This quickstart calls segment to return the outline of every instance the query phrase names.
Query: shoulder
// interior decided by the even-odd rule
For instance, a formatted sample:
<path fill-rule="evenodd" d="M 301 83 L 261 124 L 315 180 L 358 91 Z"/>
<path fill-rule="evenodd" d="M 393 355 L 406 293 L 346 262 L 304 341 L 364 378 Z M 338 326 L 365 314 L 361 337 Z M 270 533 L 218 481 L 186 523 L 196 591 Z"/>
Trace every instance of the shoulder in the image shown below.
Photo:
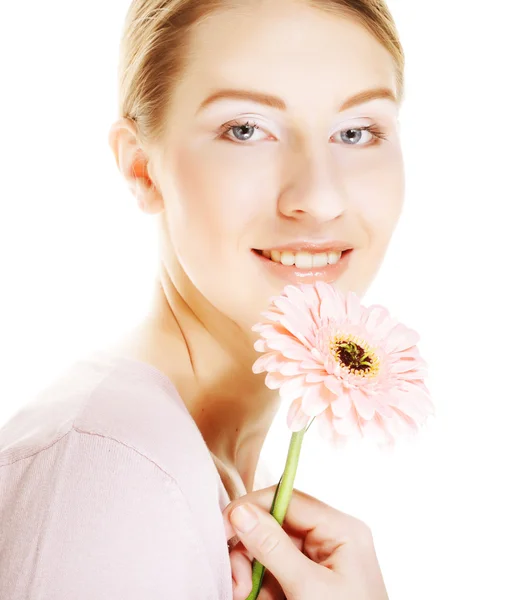
<path fill-rule="evenodd" d="M 71 597 L 73 590 L 80 600 L 122 598 L 145 600 L 149 598 L 229 598 L 222 594 L 230 567 L 225 559 L 225 538 L 221 518 L 212 503 L 202 515 L 198 514 L 194 501 L 184 493 L 180 482 L 171 478 L 155 464 L 122 444 L 105 436 L 91 435 L 71 429 L 61 439 L 42 451 L 0 468 L 0 518 L 3 524 L 0 546 L 0 597 L 30 600 Z"/>
<path fill-rule="evenodd" d="M 75 439 L 80 450 L 98 452 L 104 438 L 125 451 L 153 464 L 170 479 L 179 483 L 185 495 L 195 497 L 200 493 L 219 502 L 219 477 L 207 447 L 200 432 L 174 386 L 165 375 L 150 365 L 101 352 L 97 352 L 68 366 L 55 381 L 19 410 L 0 430 L 0 471 L 20 460 L 28 460 L 65 439 L 59 448 L 72 448 Z"/>
<path fill-rule="evenodd" d="M 97 596 L 104 582 L 119 596 L 122 591 L 144 588 L 148 579 L 154 582 L 151 590 L 159 592 L 167 574 L 177 586 L 193 584 L 199 570 L 213 575 L 204 582 L 222 581 L 230 570 L 224 558 L 227 550 L 221 513 L 222 503 L 218 474 L 202 436 L 175 389 L 162 373 L 146 364 L 94 355 L 70 366 L 61 377 L 20 410 L 0 431 L 0 520 L 4 523 L 3 542 L 9 544 L 8 563 L 0 561 L 0 572 L 21 564 L 38 571 L 25 574 L 25 583 L 45 572 L 54 572 L 54 581 L 69 586 L 67 576 L 85 584 Z M 36 551 L 42 564 L 31 564 L 24 558 Z M 102 571 L 102 577 L 92 581 L 93 573 Z M 55 564 L 63 565 L 61 573 L 55 570 Z M 202 588 L 204 595 L 195 597 L 213 597 Z M 179 575 L 181 583 L 173 581 Z"/>

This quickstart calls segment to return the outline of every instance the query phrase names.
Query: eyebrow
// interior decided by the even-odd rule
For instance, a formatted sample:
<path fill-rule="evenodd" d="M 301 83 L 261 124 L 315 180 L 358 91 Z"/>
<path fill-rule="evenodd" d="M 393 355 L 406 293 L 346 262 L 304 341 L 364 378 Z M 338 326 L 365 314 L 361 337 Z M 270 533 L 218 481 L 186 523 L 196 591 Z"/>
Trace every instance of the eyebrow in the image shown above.
<path fill-rule="evenodd" d="M 220 89 L 209 95 L 201 104 L 196 112 L 196 115 L 210 105 L 221 100 L 226 99 L 246 100 L 265 105 L 280 111 L 287 111 L 286 103 L 279 97 L 264 93 L 250 90 L 236 89 Z M 373 88 L 358 93 L 346 99 L 343 104 L 339 107 L 338 111 L 341 112 L 353 107 L 370 101 L 376 99 L 386 99 L 397 104 L 397 99 L 391 89 L 387 88 Z"/>

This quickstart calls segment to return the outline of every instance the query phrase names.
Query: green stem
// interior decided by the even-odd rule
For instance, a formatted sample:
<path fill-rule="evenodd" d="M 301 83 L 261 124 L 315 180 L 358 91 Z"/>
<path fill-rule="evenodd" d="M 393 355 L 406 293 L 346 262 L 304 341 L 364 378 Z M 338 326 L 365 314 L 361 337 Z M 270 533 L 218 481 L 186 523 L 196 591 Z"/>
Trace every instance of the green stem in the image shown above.
<path fill-rule="evenodd" d="M 307 428 L 300 431 L 292 433 L 286 464 L 283 474 L 277 486 L 270 512 L 282 527 L 292 495 L 297 468 L 303 439 L 304 435 L 310 426 L 311 421 Z M 266 568 L 257 560 L 254 558 L 252 570 L 252 590 L 246 600 L 256 600 L 261 589 Z"/>

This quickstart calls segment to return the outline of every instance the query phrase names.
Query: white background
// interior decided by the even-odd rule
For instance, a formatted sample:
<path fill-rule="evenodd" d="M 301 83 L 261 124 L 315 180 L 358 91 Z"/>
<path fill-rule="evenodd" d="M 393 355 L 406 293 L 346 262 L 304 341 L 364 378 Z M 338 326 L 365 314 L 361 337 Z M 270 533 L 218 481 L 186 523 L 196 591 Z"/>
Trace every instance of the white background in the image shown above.
<path fill-rule="evenodd" d="M 528 3 L 400 0 L 390 2 L 407 56 L 407 90 L 401 121 L 407 176 L 407 194 L 404 212 L 385 261 L 364 302 L 382 304 L 421 335 L 420 349 L 430 366 L 428 382 L 438 413 L 414 444 L 401 446 L 392 457 L 368 450 L 334 457 L 309 430 L 304 446 L 295 486 L 369 523 L 391 600 L 450 600 L 532 598 L 530 420 L 532 416 L 530 282 L 532 184 L 530 62 L 532 55 L 529 24 L 522 14 Z M 128 328 L 146 308 L 156 267 L 155 221 L 140 212 L 118 173 L 106 137 L 116 111 L 115 75 L 119 37 L 128 2 L 124 0 L 82 2 L 4 2 L 0 16 L 2 173 L 0 215 L 1 304 L 0 309 L 0 425 L 70 363 Z M 282 416 L 274 423 L 263 452 L 277 478 L 282 470 L 290 437 Z"/>

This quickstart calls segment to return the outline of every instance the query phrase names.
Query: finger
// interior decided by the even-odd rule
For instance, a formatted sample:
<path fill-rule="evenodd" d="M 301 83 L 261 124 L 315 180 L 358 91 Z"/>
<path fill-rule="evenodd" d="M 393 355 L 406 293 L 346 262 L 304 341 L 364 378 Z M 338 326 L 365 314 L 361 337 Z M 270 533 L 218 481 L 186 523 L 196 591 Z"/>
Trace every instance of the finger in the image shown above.
<path fill-rule="evenodd" d="M 233 509 L 240 504 L 249 502 L 254 504 L 271 513 L 271 509 L 277 486 L 275 485 L 249 493 L 228 504 L 222 513 L 223 520 L 226 534 L 226 539 L 229 539 L 236 535 L 235 531 L 228 516 Z M 305 528 L 306 523 L 300 523 L 294 509 L 296 502 L 299 506 L 300 495 L 307 496 L 298 490 L 293 489 L 290 503 L 284 521 L 287 525 L 296 530 L 300 530 L 302 534 L 309 530 Z"/>
<path fill-rule="evenodd" d="M 346 521 L 356 519 L 346 514 L 341 512 L 311 496 L 294 488 L 284 521 L 282 526 L 294 533 L 298 533 L 303 536 L 319 527 L 321 533 L 327 538 L 344 537 Z M 264 510 L 270 512 L 277 484 L 269 487 L 249 493 L 230 503 L 222 513 L 226 535 L 226 539 L 233 537 L 235 532 L 228 517 L 233 508 L 243 503 L 251 503 L 259 506 Z"/>
<path fill-rule="evenodd" d="M 259 594 L 258 600 L 286 600 L 286 596 L 280 584 L 270 571 L 266 570 L 261 591 Z"/>
<path fill-rule="evenodd" d="M 271 572 L 286 594 L 301 595 L 302 587 L 305 581 L 318 579 L 321 573 L 316 570 L 321 569 L 296 548 L 290 538 L 273 517 L 266 511 L 260 507 L 249 504 L 236 507 L 229 515 L 230 520 L 244 546 L 249 550 L 254 557 Z"/>
<path fill-rule="evenodd" d="M 230 554 L 230 560 L 233 583 L 233 600 L 245 600 L 249 595 L 252 589 L 252 567 L 253 557 L 241 542 Z M 266 571 L 258 600 L 285 600 L 285 595 L 279 583 L 275 578 L 270 571 Z"/>
<path fill-rule="evenodd" d="M 252 589 L 252 579 L 251 562 L 246 553 L 240 550 L 234 550 L 229 554 L 233 583 L 233 600 L 246 600 Z"/>
<path fill-rule="evenodd" d="M 251 553 L 246 548 L 242 543 L 240 540 L 238 542 L 231 551 L 230 554 L 233 552 L 237 552 L 246 556 L 249 562 L 253 561 L 253 557 Z M 238 540 L 238 536 L 234 538 Z"/>
<path fill-rule="evenodd" d="M 245 547 L 242 543 L 239 538 L 236 534 L 230 539 L 230 543 L 228 544 L 230 553 L 236 550 L 243 553 L 247 556 L 250 561 L 253 561 L 253 557 L 249 551 Z M 287 531 L 286 532 L 292 542 L 300 552 L 304 552 L 305 543 L 305 539 L 296 533 L 296 534 L 291 533 Z"/>

